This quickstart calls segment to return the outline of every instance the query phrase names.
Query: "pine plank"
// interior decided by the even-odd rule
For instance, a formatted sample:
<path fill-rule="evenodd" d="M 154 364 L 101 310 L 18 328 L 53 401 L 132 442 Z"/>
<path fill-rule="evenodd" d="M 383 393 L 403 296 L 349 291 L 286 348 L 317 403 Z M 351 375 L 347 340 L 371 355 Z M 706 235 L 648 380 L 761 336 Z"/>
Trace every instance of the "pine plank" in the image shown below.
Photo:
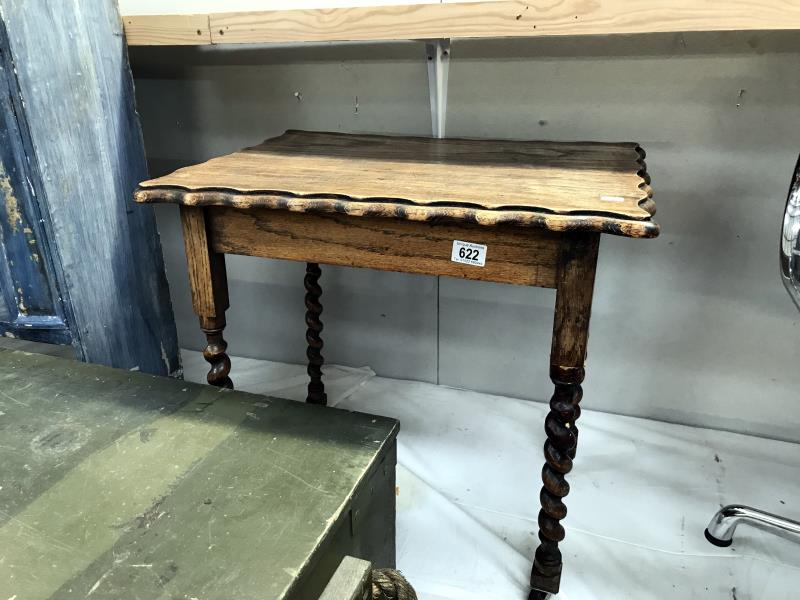
<path fill-rule="evenodd" d="M 139 15 L 123 16 L 123 23 L 126 39 L 128 46 L 153 45 L 206 45 L 212 43 L 209 26 L 209 16 L 204 14 L 174 15 Z"/>
<path fill-rule="evenodd" d="M 541 36 L 635 34 L 663 32 L 792 30 L 800 28 L 800 3 L 789 0 L 648 0 L 644 3 L 625 0 L 600 0 L 593 2 L 574 0 L 550 3 L 513 0 L 487 2 L 455 2 L 400 5 L 213 13 L 209 14 L 210 44 L 446 38 L 536 37 Z M 170 44 L 167 28 L 175 27 L 175 40 L 189 40 L 180 21 L 159 20 L 173 15 L 126 17 L 129 45 Z M 209 41 L 196 35 L 193 43 L 206 45 Z"/>

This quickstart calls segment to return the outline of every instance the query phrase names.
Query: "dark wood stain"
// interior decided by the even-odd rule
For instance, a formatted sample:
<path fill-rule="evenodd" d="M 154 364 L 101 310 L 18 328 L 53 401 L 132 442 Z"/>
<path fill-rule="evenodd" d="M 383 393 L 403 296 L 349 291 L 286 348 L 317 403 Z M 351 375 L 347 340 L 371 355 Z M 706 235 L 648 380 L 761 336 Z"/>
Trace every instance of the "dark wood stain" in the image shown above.
<path fill-rule="evenodd" d="M 550 377 L 556 387 L 550 402 L 550 411 L 545 421 L 546 441 L 544 451 L 546 461 L 542 471 L 543 486 L 540 493 L 541 509 L 538 517 L 540 546 L 536 550 L 530 584 L 535 590 L 557 593 L 559 588 L 563 561 L 558 545 L 564 538 L 565 532 L 560 522 L 568 514 L 563 499 L 570 491 L 565 477 L 572 469 L 578 441 L 576 422 L 580 414 L 579 404 L 582 398 L 582 386 L 595 274 L 599 243 L 599 234 L 574 234 L 564 238 L 558 269 L 558 281 L 551 353 Z"/>
<path fill-rule="evenodd" d="M 325 363 L 321 351 L 324 345 L 321 335 L 323 327 L 320 317 L 323 308 L 320 299 L 322 291 L 319 281 L 321 270 L 317 263 L 307 263 L 304 284 L 306 290 L 305 301 L 306 311 L 305 318 L 307 329 L 306 333 L 308 366 L 307 371 L 309 376 L 308 391 L 306 402 L 313 404 L 327 405 L 327 397 L 324 390 L 321 367 Z"/>

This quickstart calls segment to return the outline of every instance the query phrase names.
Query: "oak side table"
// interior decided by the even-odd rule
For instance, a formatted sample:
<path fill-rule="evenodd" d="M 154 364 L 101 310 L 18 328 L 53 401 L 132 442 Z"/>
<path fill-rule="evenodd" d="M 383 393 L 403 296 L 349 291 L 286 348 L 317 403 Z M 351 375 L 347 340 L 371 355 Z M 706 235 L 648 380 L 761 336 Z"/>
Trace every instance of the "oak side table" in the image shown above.
<path fill-rule="evenodd" d="M 556 288 L 550 371 L 555 388 L 546 420 L 538 546 L 533 563 L 530 599 L 558 592 L 563 562 L 558 546 L 566 534 L 560 522 L 568 513 L 563 500 L 570 490 L 565 478 L 575 457 L 589 323 L 600 234 L 604 233 L 636 238 L 657 237 L 660 228 L 652 220 L 655 210 L 641 148 L 635 143 L 577 143 L 444 139 L 291 131 L 258 145 L 142 183 L 135 193 L 135 201 L 179 203 L 194 307 L 209 342 L 203 354 L 211 366 L 207 380 L 215 386 L 232 387 L 223 331 L 228 300 L 225 265 L 227 253 L 307 262 L 305 279 L 309 385 L 307 402 L 326 404 L 322 375 L 319 263 Z"/>

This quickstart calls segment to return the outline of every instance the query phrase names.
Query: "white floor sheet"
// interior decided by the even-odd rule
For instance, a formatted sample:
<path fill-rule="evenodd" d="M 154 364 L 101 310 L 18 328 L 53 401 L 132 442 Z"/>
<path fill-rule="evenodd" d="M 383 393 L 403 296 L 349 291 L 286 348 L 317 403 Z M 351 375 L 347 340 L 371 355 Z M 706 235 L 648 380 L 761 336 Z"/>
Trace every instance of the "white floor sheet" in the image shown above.
<path fill-rule="evenodd" d="M 580 443 L 574 471 L 569 476 L 567 536 L 562 546 L 565 566 L 559 600 L 677 599 L 776 600 L 800 598 L 800 540 L 771 535 L 746 525 L 739 526 L 733 546 L 724 550 L 710 545 L 702 534 L 709 519 L 722 504 L 743 503 L 800 520 L 800 445 L 584 410 L 579 423 Z M 376 377 L 371 370 L 326 366 L 324 372 L 330 406 L 394 417 L 400 421 L 397 514 L 398 566 L 416 587 L 421 600 L 524 600 L 534 547 L 546 405 L 441 386 Z M 299 400 L 305 399 L 306 367 L 235 357 L 231 374 L 237 389 Z M 183 351 L 186 379 L 203 382 L 207 366 L 199 352 Z"/>

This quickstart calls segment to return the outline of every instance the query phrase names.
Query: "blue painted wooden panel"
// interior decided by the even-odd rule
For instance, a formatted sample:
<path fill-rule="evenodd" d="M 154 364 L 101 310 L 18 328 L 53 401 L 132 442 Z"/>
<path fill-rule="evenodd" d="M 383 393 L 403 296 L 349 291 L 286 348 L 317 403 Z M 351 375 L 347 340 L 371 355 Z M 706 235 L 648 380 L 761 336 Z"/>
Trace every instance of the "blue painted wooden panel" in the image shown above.
<path fill-rule="evenodd" d="M 59 295 L 48 243 L 41 226 L 41 219 L 27 172 L 26 141 L 17 121 L 17 114 L 21 111 L 16 90 L 16 81 L 10 62 L 4 32 L 0 26 L 0 334 L 30 340 L 66 344 L 71 342 L 71 336 L 65 322 L 64 311 Z"/>
<path fill-rule="evenodd" d="M 180 369 L 176 331 L 154 215 L 151 207 L 133 204 L 131 194 L 137 183 L 147 177 L 142 137 L 134 105 L 133 87 L 120 18 L 115 0 L 68 0 L 64 2 L 32 2 L 25 0 L 0 0 L 0 16 L 8 33 L 8 51 L 12 60 L 24 114 L 17 114 L 29 134 L 28 170 L 42 219 L 42 227 L 52 247 L 53 262 L 67 313 L 67 322 L 81 356 L 87 361 L 159 374 L 176 374 Z"/>

